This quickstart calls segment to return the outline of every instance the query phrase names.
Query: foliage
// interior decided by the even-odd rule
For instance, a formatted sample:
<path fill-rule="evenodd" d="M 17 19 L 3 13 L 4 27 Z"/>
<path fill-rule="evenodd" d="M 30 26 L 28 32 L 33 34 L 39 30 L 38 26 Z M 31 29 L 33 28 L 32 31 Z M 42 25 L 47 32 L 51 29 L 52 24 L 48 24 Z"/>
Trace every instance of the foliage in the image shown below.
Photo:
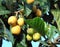
<path fill-rule="evenodd" d="M 58 28 L 55 27 L 56 27 L 50 24 L 47 23 L 43 20 L 43 18 L 42 18 L 43 14 L 47 13 L 48 11 L 51 11 L 50 9 L 50 0 L 36 0 L 33 3 L 29 4 L 26 3 L 26 0 L 22 0 L 21 1 L 19 0 L 17 1 L 17 0 L 4 0 L 2 1 L 2 0 L 0 0 L 0 17 L 2 16 L 3 18 L 0 18 L 0 34 L 3 37 L 3 39 L 7 40 L 12 42 L 12 44 L 14 47 L 28 47 L 27 43 L 26 43 L 26 35 L 28 34 L 26 33 L 27 28 L 31 27 L 32 28 L 37 32 L 41 34 L 41 37 L 43 37 L 45 39 L 43 42 L 42 39 L 39 40 L 40 43 L 43 43 L 43 45 L 49 46 L 49 44 L 46 44 L 50 42 L 47 42 L 49 40 L 51 42 L 51 45 L 53 43 L 55 44 L 54 42 L 51 41 L 51 39 L 53 39 L 55 34 L 57 33 L 60 34 L 60 31 L 59 31 L 60 29 L 58 30 L 58 28 L 60 27 L 60 22 L 59 22 L 60 20 L 59 20 L 59 15 L 60 13 L 59 13 L 60 11 L 58 11 L 56 12 L 56 11 L 52 11 L 53 14 L 55 18 L 56 17 L 57 20 L 56 20 L 58 24 Z M 7 16 L 7 18 L 8 18 L 13 15 L 17 17 L 17 20 L 19 17 L 23 17 L 25 19 L 25 23 L 24 26 L 21 27 L 22 29 L 21 29 L 21 34 L 18 35 L 15 35 L 11 33 L 11 30 L 10 30 L 12 28 L 11 25 L 9 26 L 9 25 L 7 25 L 4 22 L 7 22 L 8 23 L 8 20 L 6 19 L 6 16 Z M 38 17 L 35 14 L 32 9 L 33 6 L 37 6 L 38 9 L 40 9 L 41 8 L 41 11 L 42 11 L 42 16 L 41 17 Z M 6 28 L 6 26 L 10 27 L 10 29 Z M 4 18 L 6 21 L 3 20 Z M 46 39 L 49 39 L 46 41 Z M 23 10 L 23 12 L 21 12 Z M 58 16 L 56 17 L 56 15 Z M 30 18 L 30 17 L 32 17 Z M 30 42 L 32 42 L 30 41 Z M 17 42 L 15 43 L 15 42 Z M 30 43 L 28 42 L 28 43 Z M 17 13 L 16 13 L 17 12 Z M 32 12 L 33 12 L 33 13 Z M 3 20 L 3 21 L 2 20 Z M 15 45 L 15 46 L 14 45 Z M 30 46 L 30 45 L 29 46 Z"/>

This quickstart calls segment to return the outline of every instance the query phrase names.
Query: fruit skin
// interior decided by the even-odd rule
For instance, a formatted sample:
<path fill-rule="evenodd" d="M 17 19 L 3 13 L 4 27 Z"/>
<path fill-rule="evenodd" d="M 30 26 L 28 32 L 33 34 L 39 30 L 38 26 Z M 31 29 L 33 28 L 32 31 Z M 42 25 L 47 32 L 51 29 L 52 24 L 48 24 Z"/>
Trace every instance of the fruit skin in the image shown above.
<path fill-rule="evenodd" d="M 33 12 L 36 12 L 37 8 L 36 6 L 32 6 L 34 7 L 32 8 Z"/>
<path fill-rule="evenodd" d="M 34 33 L 34 29 L 32 28 L 28 28 L 27 31 L 28 34 L 33 34 Z"/>
<path fill-rule="evenodd" d="M 27 4 L 30 4 L 34 2 L 34 0 L 26 0 Z"/>
<path fill-rule="evenodd" d="M 42 11 L 39 9 L 36 10 L 36 14 L 39 18 L 42 14 Z"/>
<path fill-rule="evenodd" d="M 11 33 L 15 35 L 19 35 L 21 32 L 21 27 L 18 25 L 15 26 L 11 28 Z"/>
<path fill-rule="evenodd" d="M 20 26 L 23 26 L 24 24 L 24 18 L 20 18 L 17 20 L 17 24 Z"/>
<path fill-rule="evenodd" d="M 33 40 L 32 39 L 32 37 L 28 34 L 27 33 L 26 39 L 29 41 Z"/>
<path fill-rule="evenodd" d="M 17 20 L 16 16 L 10 16 L 8 19 L 8 24 L 11 25 L 16 25 Z"/>
<path fill-rule="evenodd" d="M 34 41 L 38 41 L 40 39 L 41 35 L 38 33 L 34 33 L 33 35 L 33 39 Z"/>

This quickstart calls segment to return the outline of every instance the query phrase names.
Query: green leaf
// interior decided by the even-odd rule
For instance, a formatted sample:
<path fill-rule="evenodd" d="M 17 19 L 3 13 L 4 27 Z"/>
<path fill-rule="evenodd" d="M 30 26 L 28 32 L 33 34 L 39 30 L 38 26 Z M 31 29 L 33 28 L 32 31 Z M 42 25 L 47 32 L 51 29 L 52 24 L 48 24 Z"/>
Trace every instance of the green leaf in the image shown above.
<path fill-rule="evenodd" d="M 7 29 L 6 28 L 2 20 L 0 18 L 0 32 L 1 36 L 7 39 L 12 42 L 13 45 L 14 41 L 14 40 L 12 35 L 10 31 Z"/>
<path fill-rule="evenodd" d="M 0 0 L 0 7 L 1 5 L 2 0 Z"/>
<path fill-rule="evenodd" d="M 23 34 L 23 39 L 20 43 L 25 47 L 27 47 L 26 42 L 25 44 L 26 41 L 25 34 Z"/>
<path fill-rule="evenodd" d="M 6 32 L 5 28 L 6 29 L 4 24 L 2 20 L 0 18 L 0 31 L 1 35 L 5 30 Z"/>
<path fill-rule="evenodd" d="M 19 4 L 19 8 L 17 9 L 21 9 L 20 10 L 25 8 L 23 7 L 25 6 L 23 6 Z"/>
<path fill-rule="evenodd" d="M 21 42 L 16 44 L 18 45 L 15 47 L 27 47 L 27 43 L 26 45 L 25 40 L 26 42 L 25 38 L 25 34 L 23 34 L 23 38 Z"/>
<path fill-rule="evenodd" d="M 2 4 L 2 0 L 0 0 L 0 15 L 1 15 L 9 14 L 10 12 L 9 10 L 5 10 L 7 9 L 3 6 L 2 6 L 1 2 Z M 7 0 L 5 0 L 5 1 L 6 1 Z"/>
<path fill-rule="evenodd" d="M 4 38 L 5 36 L 8 40 L 12 42 L 13 45 L 14 43 L 14 38 L 11 32 L 7 29 L 6 30 L 4 33 Z"/>
<path fill-rule="evenodd" d="M 24 9 L 24 12 L 25 16 L 29 16 L 29 14 L 33 11 L 26 6 L 25 5 L 25 9 L 24 6 L 20 5 L 19 4 L 20 9 L 19 7 L 18 10 Z"/>
<path fill-rule="evenodd" d="M 58 31 L 56 27 L 51 25 L 48 26 L 50 26 L 48 31 L 47 35 L 50 40 L 55 36 L 57 31 Z"/>
<path fill-rule="evenodd" d="M 60 10 L 58 9 L 54 10 L 51 11 L 54 16 L 58 26 L 59 32 L 60 30 Z"/>
<path fill-rule="evenodd" d="M 24 47 L 22 44 L 18 43 L 17 46 L 18 47 Z"/>
<path fill-rule="evenodd" d="M 45 22 L 44 21 L 45 27 L 44 25 L 44 30 L 46 34 L 48 33 L 48 29 L 49 25 Z"/>
<path fill-rule="evenodd" d="M 29 16 L 32 11 L 33 10 L 30 10 L 27 6 L 26 9 L 26 13 L 25 11 L 26 16 Z"/>
<path fill-rule="evenodd" d="M 0 13 L 0 15 L 5 15 L 11 13 L 10 11 L 6 10 L 1 10 Z"/>
<path fill-rule="evenodd" d="M 0 7 L 0 11 L 7 9 L 1 5 Z"/>
<path fill-rule="evenodd" d="M 44 13 L 46 13 L 50 8 L 50 1 L 48 0 L 38 0 L 43 12 Z"/>

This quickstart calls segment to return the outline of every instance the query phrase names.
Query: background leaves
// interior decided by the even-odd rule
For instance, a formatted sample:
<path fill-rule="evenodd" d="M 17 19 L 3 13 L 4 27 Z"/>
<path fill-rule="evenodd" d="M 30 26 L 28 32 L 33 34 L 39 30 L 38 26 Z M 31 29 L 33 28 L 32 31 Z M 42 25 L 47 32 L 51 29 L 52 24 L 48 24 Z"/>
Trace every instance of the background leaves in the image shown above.
<path fill-rule="evenodd" d="M 2 14 L 3 17 L 8 14 L 12 13 L 13 12 L 14 14 L 15 11 L 23 9 L 24 11 L 24 16 L 29 16 L 31 14 L 32 10 L 31 8 L 33 8 L 31 6 L 35 5 L 39 3 L 39 4 L 42 9 L 43 13 L 47 13 L 50 9 L 50 0 L 34 0 L 36 1 L 32 4 L 27 5 L 29 4 L 27 4 L 26 3 L 25 0 L 22 0 L 23 3 L 25 3 L 25 4 L 19 3 L 21 2 L 19 1 L 18 0 L 19 4 L 18 2 L 16 6 L 13 4 L 16 4 L 16 0 L 5 0 L 7 8 L 9 9 L 6 9 L 6 7 L 2 6 L 1 2 L 3 1 L 1 0 L 0 1 L 0 17 Z M 50 25 L 49 24 L 50 28 L 49 30 L 48 28 L 48 24 L 43 21 L 44 20 L 39 17 L 36 17 L 32 19 L 27 19 L 26 22 L 28 24 L 30 24 L 28 25 L 36 30 L 37 33 L 38 31 L 41 35 L 45 36 L 45 34 L 48 38 L 49 39 L 53 38 L 57 31 L 58 34 L 60 34 L 60 32 L 58 32 L 58 31 L 54 26 Z M 7 39 L 4 40 L 8 40 L 12 42 L 13 45 L 14 43 L 15 38 L 14 37 L 11 33 L 5 26 L 5 25 L 1 19 L 0 20 L 0 30 L 1 36 L 2 36 Z M 57 18 L 56 19 L 58 25 L 59 31 L 60 29 L 60 18 L 59 20 L 60 16 L 58 15 L 60 15 L 59 11 L 60 13 L 60 10 L 52 10 L 51 12 L 55 15 L 53 16 Z M 21 42 L 17 43 L 17 46 L 15 47 L 27 47 L 27 44 L 25 42 L 25 33 L 24 36 Z M 13 9 L 17 6 L 18 6 L 20 7 L 15 9 L 17 10 Z M 45 43 L 44 41 L 43 44 Z M 56 0 L 54 0 L 54 1 L 55 1 Z M 8 15 L 8 16 L 9 16 L 10 15 Z M 45 26 L 46 26 L 46 27 L 45 28 Z M 26 30 L 25 29 L 25 31 L 26 31 Z"/>

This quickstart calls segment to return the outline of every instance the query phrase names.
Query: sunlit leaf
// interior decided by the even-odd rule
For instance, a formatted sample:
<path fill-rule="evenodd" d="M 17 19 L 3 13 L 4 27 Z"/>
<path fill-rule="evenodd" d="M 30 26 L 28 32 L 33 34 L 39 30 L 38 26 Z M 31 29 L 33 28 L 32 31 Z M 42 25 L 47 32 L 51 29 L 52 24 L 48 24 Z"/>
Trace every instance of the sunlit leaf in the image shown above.
<path fill-rule="evenodd" d="M 47 35 L 50 40 L 55 36 L 57 31 L 58 31 L 57 28 L 51 25 L 50 25 Z"/>
<path fill-rule="evenodd" d="M 24 6 L 21 5 L 20 4 L 18 9 L 24 9 Z"/>

